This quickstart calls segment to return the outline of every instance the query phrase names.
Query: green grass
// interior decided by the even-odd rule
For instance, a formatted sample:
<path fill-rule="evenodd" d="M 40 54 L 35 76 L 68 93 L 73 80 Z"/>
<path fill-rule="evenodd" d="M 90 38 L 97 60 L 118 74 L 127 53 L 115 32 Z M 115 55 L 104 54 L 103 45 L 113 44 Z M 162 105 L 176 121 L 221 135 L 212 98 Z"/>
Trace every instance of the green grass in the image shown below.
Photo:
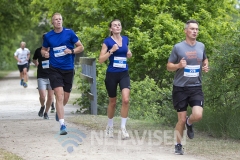
<path fill-rule="evenodd" d="M 186 144 L 184 144 L 185 153 L 188 154 L 194 155 L 198 157 L 203 157 L 209 160 L 217 160 L 221 159 L 228 160 L 240 160 L 240 140 L 227 139 L 215 138 L 211 137 L 204 133 L 195 131 L 195 138 L 191 140 L 186 138 Z M 174 126 L 171 127 L 150 121 L 129 119 L 127 122 L 127 130 L 133 132 L 133 136 L 137 136 L 136 133 L 137 131 L 138 136 L 146 135 L 146 131 L 150 131 L 154 132 L 159 130 L 160 132 L 169 131 L 173 131 L 169 133 L 171 134 L 174 130 Z M 85 126 L 89 130 L 104 130 L 107 124 L 107 116 L 93 115 L 79 115 L 74 117 L 68 118 L 68 122 L 69 121 L 76 124 Z M 173 149 L 174 145 L 173 142 L 175 141 L 170 138 L 166 141 L 171 143 L 162 143 L 166 148 Z M 114 128 L 117 129 L 119 128 L 121 121 L 120 117 L 114 117 Z M 157 140 L 154 137 L 153 140 Z"/>
<path fill-rule="evenodd" d="M 11 71 L 0 71 L 0 79 L 8 75 Z"/>
<path fill-rule="evenodd" d="M 18 156 L 7 151 L 2 149 L 0 149 L 0 160 L 24 160 Z"/>

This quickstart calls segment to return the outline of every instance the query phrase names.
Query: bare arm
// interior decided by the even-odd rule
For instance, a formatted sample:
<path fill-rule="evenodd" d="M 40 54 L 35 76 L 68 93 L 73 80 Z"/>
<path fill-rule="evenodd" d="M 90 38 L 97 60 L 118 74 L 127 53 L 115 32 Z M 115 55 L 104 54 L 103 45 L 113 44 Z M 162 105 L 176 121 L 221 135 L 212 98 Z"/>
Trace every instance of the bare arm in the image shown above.
<path fill-rule="evenodd" d="M 204 72 L 208 72 L 209 70 L 209 63 L 207 57 L 203 62 L 202 69 Z"/>
<path fill-rule="evenodd" d="M 179 63 L 175 64 L 171 62 L 168 62 L 167 65 L 167 70 L 170 71 L 175 71 L 181 68 L 184 68 L 187 64 L 185 58 L 184 60 L 184 56 L 180 61 Z"/>
<path fill-rule="evenodd" d="M 22 60 L 18 59 L 18 56 L 14 56 L 14 58 L 19 62 Z"/>
<path fill-rule="evenodd" d="M 75 46 L 77 46 L 73 49 L 72 49 L 66 48 L 64 51 L 65 54 L 72 54 L 72 53 L 76 54 L 81 53 L 84 49 L 84 48 L 81 42 L 79 41 L 75 43 Z M 73 53 L 72 51 L 73 50 Z"/>
<path fill-rule="evenodd" d="M 118 49 L 119 49 L 117 44 L 114 44 L 113 46 L 109 51 L 108 53 L 107 50 L 108 49 L 106 45 L 106 43 L 105 45 L 103 42 L 102 47 L 99 58 L 99 63 L 102 63 L 106 61 L 113 53 L 114 52 Z"/>
<path fill-rule="evenodd" d="M 49 55 L 48 48 L 42 47 L 41 51 L 41 55 L 46 58 L 49 58 Z"/>
<path fill-rule="evenodd" d="M 169 62 L 167 64 L 167 70 L 170 71 L 175 71 L 179 69 L 180 69 L 179 64 L 176 64 Z"/>
<path fill-rule="evenodd" d="M 74 54 L 76 54 L 80 53 L 84 51 L 84 47 L 80 41 L 79 41 L 76 43 L 75 44 L 76 47 L 72 50 L 74 50 Z"/>
<path fill-rule="evenodd" d="M 34 66 L 38 66 L 38 61 L 34 59 L 31 61 L 36 65 Z"/>
<path fill-rule="evenodd" d="M 131 53 L 130 49 L 128 49 L 127 56 L 127 58 L 131 58 L 132 56 L 132 51 Z"/>
<path fill-rule="evenodd" d="M 30 58 L 30 51 L 27 56 L 27 60 L 31 59 Z"/>

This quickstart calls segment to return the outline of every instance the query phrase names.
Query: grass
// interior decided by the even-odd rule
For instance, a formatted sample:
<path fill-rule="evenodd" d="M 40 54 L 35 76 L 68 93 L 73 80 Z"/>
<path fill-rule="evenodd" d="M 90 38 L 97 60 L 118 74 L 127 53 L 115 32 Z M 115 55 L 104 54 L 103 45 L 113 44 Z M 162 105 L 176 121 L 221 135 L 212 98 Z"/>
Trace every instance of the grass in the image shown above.
<path fill-rule="evenodd" d="M 3 149 L 0 149 L 0 160 L 23 160 L 23 159 L 14 154 L 11 153 Z"/>
<path fill-rule="evenodd" d="M 193 155 L 199 157 L 203 157 L 209 160 L 217 160 L 221 159 L 228 160 L 240 160 L 240 140 L 227 139 L 215 138 L 211 137 L 204 133 L 195 131 L 195 138 L 191 140 L 186 138 L 186 144 L 184 144 L 184 149 L 186 154 Z M 132 138 L 136 138 L 136 136 L 142 137 L 147 135 L 145 131 L 152 131 L 152 133 L 155 131 L 162 131 L 162 135 L 158 134 L 164 138 L 163 134 L 166 130 L 173 134 L 174 128 L 172 127 L 166 126 L 149 121 L 145 121 L 139 120 L 129 119 L 127 123 L 127 128 Z M 85 126 L 89 130 L 104 130 L 106 126 L 107 122 L 107 117 L 98 115 L 97 116 L 93 115 L 79 115 L 74 117 L 69 118 L 68 121 L 76 124 Z M 174 140 L 170 138 L 166 141 L 169 143 L 161 143 L 161 145 L 165 145 L 165 147 L 171 150 L 174 146 Z M 114 128 L 119 128 L 121 121 L 120 117 L 114 117 Z M 148 137 L 144 139 L 148 140 Z M 152 140 L 155 140 L 152 136 Z"/>
<path fill-rule="evenodd" d="M 11 71 L 2 71 L 4 70 L 0 71 L 0 79 L 8 75 Z"/>

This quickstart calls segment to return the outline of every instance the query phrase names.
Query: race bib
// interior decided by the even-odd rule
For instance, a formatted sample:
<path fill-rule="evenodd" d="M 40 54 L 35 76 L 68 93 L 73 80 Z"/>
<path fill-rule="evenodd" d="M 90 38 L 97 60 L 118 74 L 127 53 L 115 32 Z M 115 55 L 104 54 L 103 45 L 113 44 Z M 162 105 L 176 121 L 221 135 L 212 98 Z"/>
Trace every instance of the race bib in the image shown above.
<path fill-rule="evenodd" d="M 198 77 L 199 75 L 200 69 L 200 65 L 187 65 L 184 69 L 184 76 L 187 77 Z"/>
<path fill-rule="evenodd" d="M 126 66 L 127 58 L 125 57 L 114 57 L 113 67 L 122 68 L 126 68 Z"/>
<path fill-rule="evenodd" d="M 46 61 L 42 61 L 42 68 L 44 69 L 49 68 L 49 60 L 44 60 Z"/>
<path fill-rule="evenodd" d="M 59 46 L 61 47 L 55 47 L 53 48 L 54 56 L 56 57 L 65 56 L 66 54 L 65 55 L 64 50 L 68 47 L 64 46 Z"/>

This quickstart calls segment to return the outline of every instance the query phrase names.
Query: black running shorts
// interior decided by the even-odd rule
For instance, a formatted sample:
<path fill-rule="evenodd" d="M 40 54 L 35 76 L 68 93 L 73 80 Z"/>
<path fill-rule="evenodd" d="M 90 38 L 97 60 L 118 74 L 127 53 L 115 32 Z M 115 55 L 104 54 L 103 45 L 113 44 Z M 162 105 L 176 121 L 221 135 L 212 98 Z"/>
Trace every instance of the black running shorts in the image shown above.
<path fill-rule="evenodd" d="M 19 72 L 23 72 L 24 67 L 25 68 L 28 68 L 28 63 L 22 65 L 18 65 Z"/>
<path fill-rule="evenodd" d="M 173 105 L 175 109 L 179 112 L 183 111 L 187 111 L 187 109 L 188 105 L 192 107 L 195 106 L 199 106 L 203 107 L 204 99 L 204 95 L 202 91 L 202 86 L 197 86 L 185 87 L 181 87 L 173 86 L 172 97 L 173 101 Z"/>
<path fill-rule="evenodd" d="M 51 67 L 49 69 L 49 76 L 50 84 L 52 88 L 53 89 L 59 87 L 63 87 L 64 92 L 66 92 L 70 93 L 72 89 L 73 80 L 74 76 L 74 70 L 63 70 Z"/>
<path fill-rule="evenodd" d="M 123 71 L 125 72 L 107 72 L 106 74 L 105 83 L 106 89 L 108 93 L 108 96 L 112 98 L 117 96 L 117 87 L 118 83 L 121 91 L 123 89 L 126 88 L 130 89 L 130 79 L 128 71 Z"/>

